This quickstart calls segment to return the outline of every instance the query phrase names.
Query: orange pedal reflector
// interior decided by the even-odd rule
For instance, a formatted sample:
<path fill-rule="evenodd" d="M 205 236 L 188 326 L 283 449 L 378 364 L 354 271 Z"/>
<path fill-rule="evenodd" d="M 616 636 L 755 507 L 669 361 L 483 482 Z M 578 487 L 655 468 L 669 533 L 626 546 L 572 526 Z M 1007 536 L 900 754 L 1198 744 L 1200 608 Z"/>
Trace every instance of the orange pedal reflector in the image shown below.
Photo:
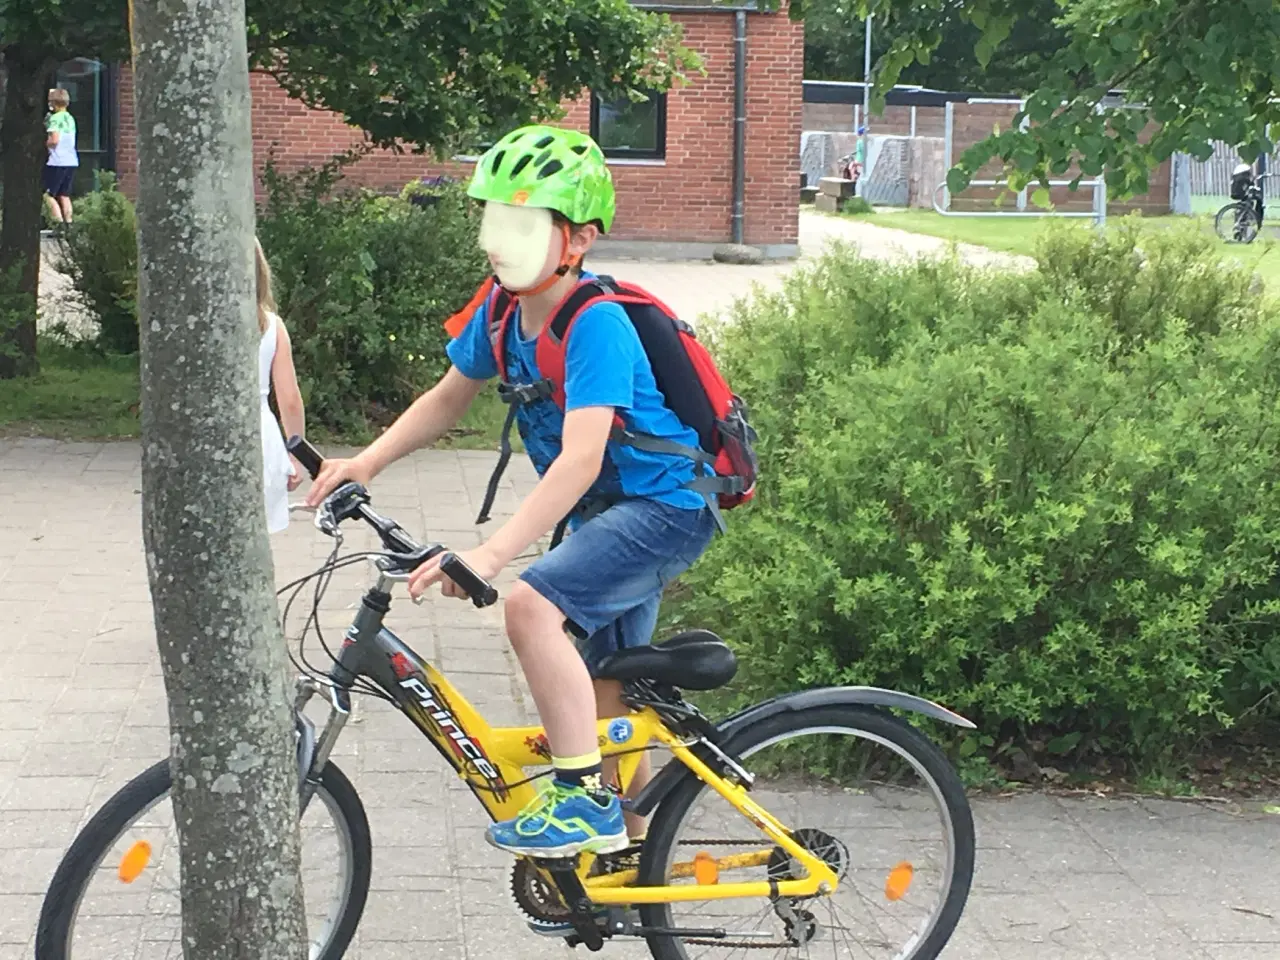
<path fill-rule="evenodd" d="M 904 861 L 895 866 L 890 872 L 885 882 L 885 895 L 888 900 L 896 902 L 906 894 L 913 880 L 914 870 L 911 864 Z"/>
<path fill-rule="evenodd" d="M 136 842 L 125 854 L 120 861 L 118 872 L 118 878 L 125 883 L 132 883 L 139 877 L 150 861 L 152 849 L 149 843 L 144 840 Z"/>
<path fill-rule="evenodd" d="M 705 851 L 700 851 L 694 856 L 694 875 L 698 885 L 710 885 L 718 883 L 719 875 L 718 863 L 712 855 Z"/>

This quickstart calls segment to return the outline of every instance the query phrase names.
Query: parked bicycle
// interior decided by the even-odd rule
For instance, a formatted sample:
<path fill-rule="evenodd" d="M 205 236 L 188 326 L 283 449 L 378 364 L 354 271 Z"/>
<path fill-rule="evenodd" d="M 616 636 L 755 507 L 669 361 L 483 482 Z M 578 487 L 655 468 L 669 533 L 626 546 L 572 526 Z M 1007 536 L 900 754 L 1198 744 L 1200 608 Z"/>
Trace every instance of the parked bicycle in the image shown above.
<path fill-rule="evenodd" d="M 696 629 L 650 647 L 620 651 L 602 664 L 600 674 L 623 682 L 629 715 L 599 721 L 603 755 L 618 759 L 617 789 L 626 795 L 644 751 L 666 750 L 671 760 L 626 805 L 652 820 L 647 836 L 634 850 L 565 860 L 515 860 L 511 874 L 512 896 L 534 930 L 598 951 L 606 940 L 644 940 L 655 960 L 677 960 L 767 949 L 773 956 L 934 960 L 947 943 L 965 907 L 974 867 L 974 826 L 962 784 L 942 752 L 917 729 L 889 711 L 901 709 L 967 729 L 972 723 L 933 702 L 871 686 L 811 689 L 767 700 L 714 724 L 680 692 L 721 689 L 737 671 L 733 651 L 712 633 Z M 394 588 L 425 560 L 443 553 L 442 566 L 480 608 L 496 602 L 496 590 L 438 544 L 420 545 L 399 524 L 375 512 L 365 487 L 350 482 L 333 491 L 316 514 L 316 526 L 336 543 L 320 569 L 286 587 L 285 624 L 293 601 L 309 583 L 315 584 L 308 626 L 323 640 L 317 610 L 334 571 L 371 560 L 376 574 L 326 672 L 304 666 L 295 697 L 310 958 L 340 959 L 361 920 L 371 879 L 372 841 L 364 806 L 348 778 L 330 758 L 350 715 L 353 693 L 389 700 L 430 741 L 492 819 L 513 816 L 536 795 L 536 780 L 547 773 L 549 748 L 540 727 L 492 728 L 448 679 L 385 626 Z M 37 933 L 35 960 L 107 957 L 100 946 L 137 938 L 156 947 L 155 956 L 181 957 L 176 833 L 169 801 L 169 760 L 161 760 L 120 789 L 84 826 L 61 861 L 43 902 Z M 340 556 L 343 523 L 359 519 L 374 529 L 384 549 Z M 289 448 L 314 477 L 322 461 L 310 445 L 293 437 Z M 321 694 L 328 710 L 318 730 L 305 708 Z M 441 816 L 425 802 L 400 812 L 401 819 Z M 323 827 L 332 827 L 333 840 L 313 849 Z"/>
<path fill-rule="evenodd" d="M 1252 243 L 1259 234 L 1264 218 L 1263 187 L 1262 182 L 1277 175 L 1273 174 L 1256 175 L 1249 164 L 1241 164 L 1233 170 L 1230 195 L 1233 201 L 1220 209 L 1215 218 L 1215 232 L 1224 242 Z"/>

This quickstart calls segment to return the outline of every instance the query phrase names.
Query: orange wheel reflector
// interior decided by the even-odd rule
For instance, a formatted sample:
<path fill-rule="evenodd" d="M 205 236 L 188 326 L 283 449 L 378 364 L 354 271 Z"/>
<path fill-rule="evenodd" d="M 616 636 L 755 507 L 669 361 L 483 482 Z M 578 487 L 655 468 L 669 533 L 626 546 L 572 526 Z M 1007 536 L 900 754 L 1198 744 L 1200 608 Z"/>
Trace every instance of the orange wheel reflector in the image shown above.
<path fill-rule="evenodd" d="M 885 882 L 885 895 L 888 900 L 895 902 L 901 899 L 907 892 L 912 882 L 914 874 L 913 866 L 909 863 L 904 861 L 895 866 L 890 872 Z"/>
<path fill-rule="evenodd" d="M 134 843 L 121 859 L 118 870 L 119 879 L 125 883 L 132 883 L 139 877 L 150 861 L 152 849 L 150 844 L 146 841 L 139 841 Z"/>
<path fill-rule="evenodd" d="M 700 851 L 694 857 L 694 873 L 697 884 L 702 885 L 710 885 L 718 883 L 719 875 L 718 863 L 712 855 L 704 851 Z"/>

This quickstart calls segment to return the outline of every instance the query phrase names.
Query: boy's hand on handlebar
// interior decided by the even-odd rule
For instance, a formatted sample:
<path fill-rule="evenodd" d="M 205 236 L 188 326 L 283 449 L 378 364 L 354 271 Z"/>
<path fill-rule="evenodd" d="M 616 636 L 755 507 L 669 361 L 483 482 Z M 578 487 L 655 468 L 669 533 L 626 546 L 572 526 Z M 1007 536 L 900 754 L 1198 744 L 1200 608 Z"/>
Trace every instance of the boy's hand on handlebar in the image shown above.
<path fill-rule="evenodd" d="M 349 459 L 326 459 L 306 496 L 307 506 L 319 507 L 328 495 L 344 482 L 354 481 L 366 486 L 372 481 L 372 471 L 357 457 Z"/>
<path fill-rule="evenodd" d="M 440 568 L 440 562 L 446 554 L 440 554 L 433 557 L 414 570 L 408 581 L 409 594 L 416 601 L 422 597 L 430 587 L 437 583 L 442 584 L 442 594 L 447 597 L 469 599 L 467 592 L 446 575 Z M 457 557 L 485 581 L 489 581 L 501 571 L 504 564 L 484 545 L 471 550 L 457 553 Z"/>

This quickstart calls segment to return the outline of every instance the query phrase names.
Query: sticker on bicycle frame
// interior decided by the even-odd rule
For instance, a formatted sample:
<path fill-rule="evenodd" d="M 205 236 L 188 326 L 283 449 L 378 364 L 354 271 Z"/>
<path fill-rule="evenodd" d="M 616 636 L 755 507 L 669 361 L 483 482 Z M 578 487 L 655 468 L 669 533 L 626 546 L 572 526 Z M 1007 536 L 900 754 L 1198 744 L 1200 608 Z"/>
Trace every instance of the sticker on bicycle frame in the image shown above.
<path fill-rule="evenodd" d="M 632 736 L 633 728 L 630 721 L 622 718 L 617 718 L 609 726 L 607 731 L 609 739 L 616 744 L 622 744 L 627 742 Z"/>

